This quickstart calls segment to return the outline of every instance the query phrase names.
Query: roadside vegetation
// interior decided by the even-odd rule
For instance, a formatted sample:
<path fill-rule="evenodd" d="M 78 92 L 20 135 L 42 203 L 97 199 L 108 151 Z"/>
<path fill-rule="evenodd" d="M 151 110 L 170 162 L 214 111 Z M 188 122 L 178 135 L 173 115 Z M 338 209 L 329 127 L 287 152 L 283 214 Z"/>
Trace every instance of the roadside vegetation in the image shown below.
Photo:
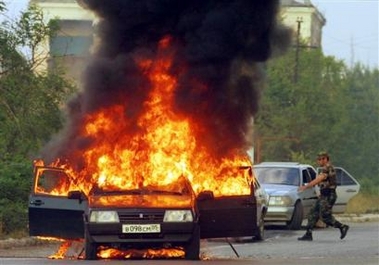
<path fill-rule="evenodd" d="M 320 49 L 306 48 L 306 44 L 302 44 L 296 59 L 296 46 L 283 56 L 273 59 L 266 64 L 267 84 L 262 94 L 259 111 L 255 121 L 255 146 L 260 146 L 255 155 L 258 161 L 295 161 L 315 165 L 316 154 L 321 151 L 326 151 L 330 153 L 332 163 L 337 166 L 342 166 L 352 174 L 361 184 L 361 192 L 350 204 L 348 208 L 349 212 L 378 212 L 379 192 L 379 98 L 379 69 L 371 69 L 359 64 L 349 67 L 343 62 L 333 57 L 323 55 Z"/>
<path fill-rule="evenodd" d="M 0 29 L 0 237 L 5 237 L 11 234 L 16 235 L 24 235 L 27 230 L 27 218 L 28 196 L 30 192 L 32 179 L 32 159 L 48 139 L 61 128 L 64 119 L 61 108 L 62 104 L 74 90 L 73 85 L 65 79 L 62 71 L 58 68 L 48 72 L 34 71 L 47 59 L 40 56 L 37 46 L 56 34 L 58 29 L 54 20 L 46 25 L 41 11 L 35 7 L 31 7 L 20 15 L 17 21 L 4 17 L 6 5 L 0 0 L 0 16 L 1 20 Z"/>
<path fill-rule="evenodd" d="M 333 57 L 324 56 L 321 50 L 302 47 L 296 57 L 296 49 L 290 50 L 283 56 L 271 59 L 265 66 L 267 82 L 261 96 L 259 112 L 255 120 L 256 125 L 254 135 L 256 160 L 265 161 L 295 161 L 313 164 L 316 153 L 324 149 L 331 154 L 332 162 L 347 169 L 363 185 L 360 194 L 354 198 L 348 208 L 348 212 L 364 213 L 378 212 L 379 198 L 379 128 L 378 124 L 379 110 L 379 69 L 371 69 L 359 64 L 350 67 Z M 27 235 L 27 214 L 28 200 L 32 179 L 32 160 L 44 144 L 57 132 L 61 129 L 64 122 L 63 104 L 75 90 L 73 83 L 66 79 L 62 70 L 57 66 L 47 72 L 35 71 L 46 59 L 39 56 L 37 47 L 59 31 L 56 21 L 44 23 L 43 14 L 37 7 L 31 7 L 22 13 L 18 20 L 14 21 L 3 16 L 6 5 L 0 0 L 0 15 L 3 21 L 0 25 L 0 238 Z"/>

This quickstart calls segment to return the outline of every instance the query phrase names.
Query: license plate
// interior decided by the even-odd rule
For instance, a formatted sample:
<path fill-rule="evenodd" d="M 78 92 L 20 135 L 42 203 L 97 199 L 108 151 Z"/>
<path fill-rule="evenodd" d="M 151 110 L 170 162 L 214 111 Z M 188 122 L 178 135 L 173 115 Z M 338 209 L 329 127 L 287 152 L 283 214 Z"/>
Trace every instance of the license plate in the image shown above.
<path fill-rule="evenodd" d="M 126 224 L 122 225 L 122 232 L 125 233 L 160 233 L 161 231 L 161 229 L 160 224 Z"/>

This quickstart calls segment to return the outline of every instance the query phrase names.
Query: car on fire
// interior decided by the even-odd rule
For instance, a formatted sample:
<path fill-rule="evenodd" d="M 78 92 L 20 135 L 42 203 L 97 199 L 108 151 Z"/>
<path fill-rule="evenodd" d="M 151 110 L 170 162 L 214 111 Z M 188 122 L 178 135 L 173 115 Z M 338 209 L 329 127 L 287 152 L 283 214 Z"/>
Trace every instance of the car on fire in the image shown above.
<path fill-rule="evenodd" d="M 267 208 L 267 203 L 262 195 L 257 182 L 247 183 L 250 187 L 251 193 L 246 195 L 215 197 L 212 191 L 205 191 L 195 194 L 188 179 L 181 176 L 177 181 L 165 185 L 140 187 L 132 190 L 115 188 L 107 189 L 96 186 L 86 195 L 78 188 L 63 194 L 58 191 L 57 187 L 68 186 L 75 187 L 69 175 L 64 169 L 52 167 L 35 166 L 34 175 L 34 182 L 29 203 L 29 230 L 30 236 L 54 237 L 69 240 L 84 240 L 85 259 L 97 259 L 99 248 L 116 248 L 121 250 L 155 248 L 181 248 L 184 252 L 184 259 L 195 260 L 199 259 L 200 253 L 200 240 L 208 238 L 243 237 L 254 237 L 258 239 L 263 239 L 264 229 L 264 219 Z M 253 174 L 251 167 L 241 167 L 240 170 Z"/>
<path fill-rule="evenodd" d="M 298 192 L 298 188 L 303 185 L 306 185 L 316 178 L 317 174 L 315 168 L 310 165 L 294 162 L 262 162 L 253 166 L 256 177 L 269 195 L 268 211 L 265 217 L 266 223 L 285 223 L 289 229 L 294 230 L 300 229 L 303 221 L 306 217 L 310 209 L 316 200 L 319 193 L 318 187 L 313 187 L 302 192 Z M 360 185 L 347 171 L 340 167 L 335 167 L 337 178 L 337 200 L 333 208 L 333 213 L 341 213 L 345 211 L 348 201 L 359 192 Z"/>

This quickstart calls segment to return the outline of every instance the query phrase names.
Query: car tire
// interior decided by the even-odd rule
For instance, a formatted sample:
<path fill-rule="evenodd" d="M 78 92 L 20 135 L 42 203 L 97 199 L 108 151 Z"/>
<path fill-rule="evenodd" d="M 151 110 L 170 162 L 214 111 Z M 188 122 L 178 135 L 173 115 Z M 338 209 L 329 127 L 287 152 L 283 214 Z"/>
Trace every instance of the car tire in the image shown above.
<path fill-rule="evenodd" d="M 197 225 L 194 230 L 193 235 L 190 241 L 185 247 L 185 259 L 188 260 L 199 260 L 200 258 L 200 229 L 199 225 Z"/>
<path fill-rule="evenodd" d="M 260 220 L 259 220 L 257 233 L 255 235 L 253 239 L 253 241 L 263 241 L 264 239 L 265 226 L 264 221 L 264 214 L 262 213 L 260 217 Z"/>
<path fill-rule="evenodd" d="M 287 228 L 291 230 L 297 230 L 301 229 L 301 227 L 303 219 L 303 207 L 301 203 L 299 202 L 298 201 L 295 205 L 293 214 L 291 220 L 292 221 L 287 222 Z"/>
<path fill-rule="evenodd" d="M 98 244 L 91 242 L 89 238 L 88 231 L 86 231 L 85 234 L 85 260 L 96 260 L 97 258 L 97 252 Z"/>

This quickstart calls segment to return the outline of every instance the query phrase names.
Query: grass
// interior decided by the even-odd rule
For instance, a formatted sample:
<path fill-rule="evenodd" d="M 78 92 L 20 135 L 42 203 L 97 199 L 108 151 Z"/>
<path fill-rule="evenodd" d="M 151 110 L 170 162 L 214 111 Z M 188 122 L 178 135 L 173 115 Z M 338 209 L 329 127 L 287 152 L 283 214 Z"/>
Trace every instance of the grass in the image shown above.
<path fill-rule="evenodd" d="M 370 213 L 379 213 L 379 194 L 375 194 L 375 195 L 371 194 L 359 193 L 350 200 L 347 206 L 346 213 L 355 213 L 359 214 Z"/>

